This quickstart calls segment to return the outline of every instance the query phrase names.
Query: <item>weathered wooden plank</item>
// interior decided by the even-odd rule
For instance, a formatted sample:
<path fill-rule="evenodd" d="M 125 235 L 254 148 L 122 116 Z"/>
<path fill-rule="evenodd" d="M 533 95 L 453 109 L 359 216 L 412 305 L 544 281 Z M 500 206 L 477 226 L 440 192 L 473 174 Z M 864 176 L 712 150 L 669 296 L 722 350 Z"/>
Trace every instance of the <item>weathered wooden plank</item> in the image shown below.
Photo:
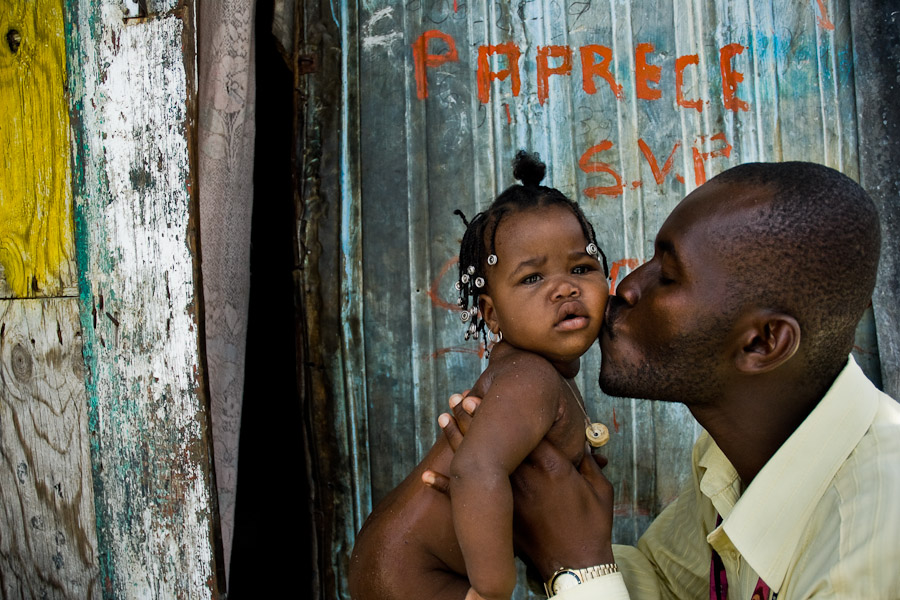
<path fill-rule="evenodd" d="M 62 0 L 41 0 L 33 2 L 6 0 L 0 15 L 0 149 L 0 224 L 0 297 L 74 296 L 77 291 L 70 180 L 65 48 Z"/>
<path fill-rule="evenodd" d="M 348 418 L 344 373 L 344 335 L 348 327 L 361 327 L 361 322 L 343 324 L 341 305 L 343 268 L 342 255 L 341 132 L 341 39 L 335 6 L 325 1 L 304 6 L 297 54 L 316 57 L 318 77 L 303 76 L 295 71 L 298 106 L 308 98 L 313 99 L 298 117 L 298 145 L 304 158 L 299 166 L 298 251 L 300 271 L 298 276 L 299 362 L 299 381 L 304 407 L 306 447 L 311 491 L 310 503 L 313 537 L 309 542 L 316 565 L 307 589 L 313 598 L 339 598 L 346 587 L 340 580 L 345 577 L 355 520 L 353 459 L 347 436 L 358 438 L 358 432 L 347 431 Z M 359 477 L 362 482 L 368 479 L 367 464 L 361 460 Z M 356 421 L 360 431 L 366 431 L 365 421 Z M 346 552 L 333 555 L 335 547 L 345 548 Z"/>
<path fill-rule="evenodd" d="M 76 599 L 101 597 L 89 445 L 80 324 L 77 299 L 73 299 L 0 301 L 0 596 L 11 600 L 21 598 Z"/>
<path fill-rule="evenodd" d="M 76 201 L 77 249 L 81 272 L 79 285 L 91 435 L 91 451 L 102 579 L 105 597 L 176 598 L 216 598 L 220 582 L 215 560 L 217 512 L 209 444 L 208 409 L 200 345 L 202 331 L 197 270 L 196 206 L 192 146 L 195 112 L 194 47 L 194 2 L 184 2 L 168 12 L 156 12 L 161 6 L 149 6 L 148 15 L 129 19 L 118 2 L 70 0 L 67 4 L 76 161 L 74 195 Z"/>

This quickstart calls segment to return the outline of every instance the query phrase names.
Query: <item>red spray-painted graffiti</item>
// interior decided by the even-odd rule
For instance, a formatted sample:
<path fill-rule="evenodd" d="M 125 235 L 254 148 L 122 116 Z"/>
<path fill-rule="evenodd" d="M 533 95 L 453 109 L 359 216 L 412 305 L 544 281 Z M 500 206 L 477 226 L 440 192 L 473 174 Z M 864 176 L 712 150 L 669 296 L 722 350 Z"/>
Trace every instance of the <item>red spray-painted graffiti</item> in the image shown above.
<path fill-rule="evenodd" d="M 608 139 L 587 149 L 579 159 L 579 168 L 586 174 L 604 173 L 612 177 L 614 181 L 613 185 L 599 186 L 590 186 L 583 190 L 584 195 L 590 198 L 601 196 L 618 196 L 624 193 L 626 184 L 621 174 L 609 163 L 594 159 L 601 153 L 612 149 L 615 144 Z M 691 148 L 694 170 L 694 179 L 697 186 L 707 181 L 706 164 L 713 157 L 730 157 L 732 147 L 722 132 L 709 137 L 710 142 L 722 142 L 724 146 L 705 152 L 700 149 L 700 145 L 706 141 L 706 136 L 699 136 Z M 681 141 L 676 141 L 662 168 L 659 167 L 657 159 L 647 143 L 640 137 L 638 145 L 650 168 L 657 185 L 662 185 L 673 167 L 676 151 L 681 147 Z M 643 183 L 640 179 L 630 183 L 632 188 L 640 187 Z M 676 173 L 674 178 L 682 183 L 686 182 L 683 175 Z"/>
<path fill-rule="evenodd" d="M 490 100 L 492 81 L 510 81 L 512 95 L 517 98 L 521 91 L 522 81 L 520 71 L 521 49 L 512 41 L 494 45 L 480 45 L 477 50 L 476 84 L 479 101 L 487 104 Z M 427 69 L 459 60 L 456 42 L 452 36 L 438 30 L 427 30 L 412 45 L 415 70 L 417 97 L 423 100 L 428 97 Z M 597 77 L 605 82 L 617 100 L 624 100 L 626 96 L 623 86 L 617 82 L 611 70 L 613 52 L 610 47 L 596 44 L 579 47 L 583 91 L 591 96 L 598 93 L 596 82 Z M 573 48 L 569 46 L 550 45 L 537 47 L 536 66 L 536 86 L 539 103 L 543 105 L 549 97 L 549 83 L 551 75 L 570 77 L 573 70 Z M 733 61 L 747 49 L 742 44 L 732 43 L 719 48 L 719 61 L 723 105 L 728 111 L 749 111 L 749 104 L 738 97 L 739 85 L 744 79 L 743 73 L 735 69 Z M 663 68 L 650 62 L 650 57 L 656 50 L 652 43 L 639 43 L 635 49 L 635 94 L 638 99 L 650 101 L 660 100 L 664 95 L 659 87 Z M 676 103 L 679 107 L 702 111 L 704 103 L 702 99 L 685 99 L 684 94 L 684 71 L 689 67 L 697 67 L 700 62 L 697 54 L 677 57 L 675 61 Z M 431 40 L 440 40 L 447 49 L 439 53 L 431 53 Z M 492 68 L 491 57 L 503 57 L 504 68 Z M 551 57 L 557 64 L 551 67 Z"/>
<path fill-rule="evenodd" d="M 826 7 L 823 0 L 816 0 L 818 9 L 817 14 L 817 22 L 819 26 L 826 30 L 833 31 L 835 27 L 828 17 Z"/>

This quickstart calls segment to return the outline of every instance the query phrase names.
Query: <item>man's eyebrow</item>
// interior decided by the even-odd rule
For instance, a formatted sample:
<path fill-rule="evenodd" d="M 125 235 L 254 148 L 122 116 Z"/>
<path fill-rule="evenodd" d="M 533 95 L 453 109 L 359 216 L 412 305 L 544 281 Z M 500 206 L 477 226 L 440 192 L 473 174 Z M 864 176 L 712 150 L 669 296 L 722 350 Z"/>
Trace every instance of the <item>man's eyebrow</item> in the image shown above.
<path fill-rule="evenodd" d="M 668 240 L 656 240 L 656 253 L 668 255 L 676 264 L 680 264 L 680 261 L 677 250 L 672 242 Z"/>

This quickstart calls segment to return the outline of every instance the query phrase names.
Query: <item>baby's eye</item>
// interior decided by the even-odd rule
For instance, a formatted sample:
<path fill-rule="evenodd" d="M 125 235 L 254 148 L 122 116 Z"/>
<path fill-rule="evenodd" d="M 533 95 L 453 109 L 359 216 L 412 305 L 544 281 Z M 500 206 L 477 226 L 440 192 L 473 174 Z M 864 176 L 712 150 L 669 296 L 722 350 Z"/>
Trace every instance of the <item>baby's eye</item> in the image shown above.
<path fill-rule="evenodd" d="M 585 274 L 590 272 L 594 270 L 590 265 L 579 265 L 574 267 L 572 271 L 573 274 Z"/>
<path fill-rule="evenodd" d="M 523 278 L 522 283 L 525 284 L 532 284 L 536 283 L 540 280 L 541 276 L 540 275 L 535 273 L 527 276 Z"/>

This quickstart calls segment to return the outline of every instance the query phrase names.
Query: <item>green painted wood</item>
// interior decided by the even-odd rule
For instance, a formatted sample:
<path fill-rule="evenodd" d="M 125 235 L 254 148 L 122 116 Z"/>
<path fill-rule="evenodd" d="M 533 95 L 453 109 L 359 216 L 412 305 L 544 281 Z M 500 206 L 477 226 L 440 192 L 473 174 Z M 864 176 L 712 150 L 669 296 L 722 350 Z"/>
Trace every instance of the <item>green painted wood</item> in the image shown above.
<path fill-rule="evenodd" d="M 208 404 L 203 371 L 194 172 L 195 64 L 194 2 L 154 3 L 134 15 L 118 2 L 71 0 L 66 3 L 70 87 L 75 155 L 74 188 L 79 284 L 97 530 L 103 594 L 108 598 L 218 598 L 221 572 L 217 571 L 217 513 L 210 453 Z"/>
<path fill-rule="evenodd" d="M 66 57 L 63 1 L 51 0 L 39 2 L 5 2 L 0 17 L 0 145 L 4 150 L 0 163 L 0 297 L 19 299 L 0 300 L 0 598 L 100 598 L 101 592 L 89 444 L 80 319 L 78 308 L 70 163 Z"/>

